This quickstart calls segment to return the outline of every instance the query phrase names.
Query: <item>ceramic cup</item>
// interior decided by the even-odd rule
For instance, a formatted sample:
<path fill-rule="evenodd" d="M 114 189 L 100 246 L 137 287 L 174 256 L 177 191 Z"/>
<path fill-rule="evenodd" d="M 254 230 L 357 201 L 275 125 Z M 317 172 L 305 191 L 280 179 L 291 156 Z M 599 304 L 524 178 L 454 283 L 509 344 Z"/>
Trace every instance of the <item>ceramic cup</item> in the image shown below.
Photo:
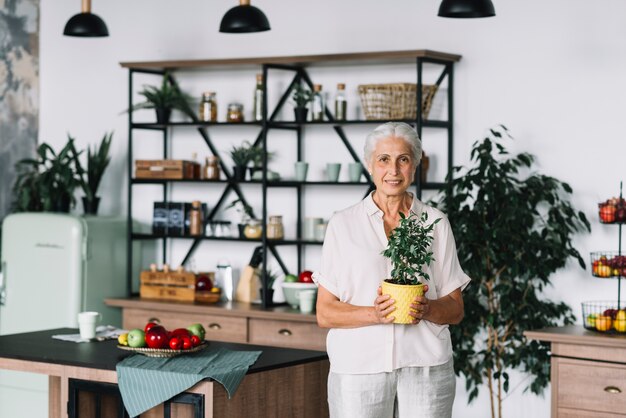
<path fill-rule="evenodd" d="M 303 290 L 298 293 L 298 298 L 300 303 L 299 305 L 301 313 L 311 313 L 314 311 L 317 291 L 315 290 Z"/>
<path fill-rule="evenodd" d="M 326 168 L 326 176 L 328 181 L 331 182 L 338 182 L 341 167 L 341 163 L 327 163 Z"/>
<path fill-rule="evenodd" d="M 78 314 L 78 321 L 81 339 L 91 339 L 95 338 L 96 334 L 96 323 L 101 319 L 101 315 L 97 312 L 88 311 L 90 312 L 82 312 Z"/>
<path fill-rule="evenodd" d="M 304 223 L 303 239 L 308 240 L 316 240 L 316 225 L 323 223 L 323 218 L 306 217 Z"/>
<path fill-rule="evenodd" d="M 350 182 L 356 182 L 360 181 L 361 176 L 362 172 L 362 164 L 359 162 L 352 162 L 354 163 L 350 163 L 348 167 L 349 177 Z"/>
<path fill-rule="evenodd" d="M 306 181 L 307 174 L 308 170 L 308 162 L 298 161 L 294 163 L 295 173 L 295 180 L 298 181 L 302 181 L 300 182 Z"/>

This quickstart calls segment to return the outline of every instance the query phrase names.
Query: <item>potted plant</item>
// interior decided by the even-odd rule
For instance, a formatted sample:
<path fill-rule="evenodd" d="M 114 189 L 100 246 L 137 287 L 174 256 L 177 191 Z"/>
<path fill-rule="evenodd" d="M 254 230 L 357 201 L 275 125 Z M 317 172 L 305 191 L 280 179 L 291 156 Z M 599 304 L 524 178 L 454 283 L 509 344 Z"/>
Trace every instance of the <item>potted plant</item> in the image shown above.
<path fill-rule="evenodd" d="M 238 146 L 233 146 L 230 152 L 231 158 L 234 164 L 233 171 L 233 176 L 235 180 L 241 181 L 245 180 L 245 176 L 246 170 L 248 164 L 251 160 L 256 151 L 251 150 L 254 148 L 248 141 L 244 141 L 242 145 Z"/>
<path fill-rule="evenodd" d="M 312 97 L 312 92 L 308 89 L 299 83 L 295 85 L 292 91 L 292 99 L 295 104 L 294 113 L 296 122 L 305 122 L 307 119 L 307 115 L 308 111 L 307 104 L 311 101 Z"/>
<path fill-rule="evenodd" d="M 550 346 L 526 339 L 524 331 L 574 323 L 575 319 L 569 306 L 563 302 L 550 300 L 543 290 L 551 286 L 550 276 L 572 259 L 577 260 L 581 268 L 585 268 L 584 260 L 574 246 L 574 235 L 590 230 L 590 225 L 583 212 L 575 210 L 570 201 L 573 191 L 569 185 L 555 178 L 537 173 L 533 156 L 527 153 L 508 154 L 505 143 L 512 139 L 504 125 L 490 129 L 484 140 L 474 142 L 471 152 L 471 167 L 454 167 L 455 176 L 450 178 L 436 205 L 448 215 L 453 232 L 458 239 L 458 257 L 464 272 L 473 279 L 469 290 L 464 293 L 465 316 L 461 326 L 450 327 L 456 372 L 465 376 L 470 402 L 477 397 L 481 386 L 488 385 L 492 417 L 502 416 L 503 399 L 509 390 L 509 368 L 529 375 L 528 388 L 532 393 L 540 394 L 550 380 Z"/>
<path fill-rule="evenodd" d="M 271 306 L 273 303 L 274 289 L 273 287 L 277 278 L 279 273 L 269 270 L 264 273 L 264 278 L 263 282 L 265 283 L 265 289 L 262 284 L 260 288 L 261 301 L 265 300 L 268 306 Z"/>
<path fill-rule="evenodd" d="M 412 212 L 407 216 L 401 213 L 399 225 L 393 230 L 389 238 L 387 248 L 382 252 L 383 256 L 390 259 L 392 266 L 391 277 L 382 281 L 382 294 L 388 294 L 395 300 L 394 323 L 403 324 L 411 323 L 414 319 L 409 314 L 411 304 L 416 296 L 424 295 L 422 280 L 429 280 L 429 275 L 423 270 L 423 266 L 427 266 L 434 260 L 433 253 L 430 249 L 433 237 L 432 231 L 441 218 L 436 219 L 433 223 L 427 224 L 428 216 L 426 212 L 422 212 L 421 217 Z"/>
<path fill-rule="evenodd" d="M 193 119 L 195 115 L 192 110 L 190 104 L 193 99 L 187 94 L 181 91 L 177 84 L 171 81 L 169 76 L 166 72 L 162 79 L 161 87 L 145 85 L 139 94 L 145 98 L 144 101 L 133 106 L 131 110 L 142 109 L 155 109 L 157 121 L 157 123 L 162 124 L 168 123 L 173 109 L 179 110 L 191 117 Z"/>
<path fill-rule="evenodd" d="M 230 205 L 225 208 L 227 209 L 234 208 L 240 216 L 240 220 L 238 226 L 239 238 L 245 238 L 244 231 L 246 226 L 254 217 L 252 209 L 249 205 L 245 203 L 240 199 L 235 199 Z"/>
<path fill-rule="evenodd" d="M 29 158 L 20 160 L 16 164 L 17 177 L 13 187 L 13 210 L 17 212 L 30 211 L 47 211 L 68 213 L 75 203 L 74 191 L 80 184 L 80 179 L 76 172 L 75 161 L 79 154 L 75 148 L 73 139 L 71 137 L 62 150 L 57 153 L 46 143 L 41 143 L 37 149 L 36 159 Z"/>
<path fill-rule="evenodd" d="M 112 132 L 104 135 L 98 147 L 93 149 L 88 148 L 87 153 L 87 168 L 85 172 L 77 157 L 75 163 L 80 181 L 80 185 L 85 195 L 82 199 L 84 211 L 85 214 L 97 214 L 100 198 L 96 195 L 104 172 L 110 161 L 109 153 L 112 137 Z"/>

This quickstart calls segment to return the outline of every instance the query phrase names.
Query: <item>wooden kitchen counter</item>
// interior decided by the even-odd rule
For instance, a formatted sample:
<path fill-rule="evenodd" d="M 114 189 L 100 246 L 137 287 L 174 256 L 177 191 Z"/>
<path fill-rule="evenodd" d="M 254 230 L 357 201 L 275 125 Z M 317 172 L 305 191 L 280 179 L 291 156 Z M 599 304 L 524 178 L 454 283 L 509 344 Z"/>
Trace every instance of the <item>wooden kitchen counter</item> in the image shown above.
<path fill-rule="evenodd" d="M 184 328 L 193 323 L 202 323 L 207 332 L 207 339 L 211 340 L 325 351 L 327 330 L 318 327 L 315 314 L 303 314 L 287 305 L 276 306 L 264 309 L 261 305 L 235 302 L 208 304 L 173 302 L 135 298 L 126 299 L 106 299 L 105 304 L 122 308 L 123 324 L 124 329 L 143 328 L 146 323 L 154 320 L 164 325 L 167 329 Z"/>
<path fill-rule="evenodd" d="M 228 399 L 225 389 L 218 383 L 211 380 L 203 380 L 187 392 L 204 395 L 205 417 L 233 417 L 250 416 L 259 417 L 282 416 L 323 417 L 328 416 L 326 397 L 326 382 L 328 371 L 327 353 L 322 352 L 209 341 L 211 347 L 221 347 L 233 350 L 261 350 L 262 353 L 256 363 L 250 367 L 247 374 L 232 399 Z M 49 417 L 59 418 L 67 415 L 69 384 L 70 379 L 117 384 L 116 364 L 126 357 L 134 354 L 116 348 L 117 340 L 79 344 L 52 339 L 51 335 L 77 333 L 77 330 L 65 328 L 20 334 L 0 336 L 0 369 L 32 372 L 49 375 Z M 163 417 L 163 406 L 152 409 L 141 417 Z M 188 410 L 180 409 L 178 415 L 173 408 L 174 417 L 187 417 Z M 105 411 L 102 416 L 112 416 Z"/>
<path fill-rule="evenodd" d="M 556 418 L 611 418 L 626 417 L 626 334 L 604 334 L 588 330 L 581 326 L 571 325 L 524 332 L 527 338 L 551 343 L 551 417 Z"/>

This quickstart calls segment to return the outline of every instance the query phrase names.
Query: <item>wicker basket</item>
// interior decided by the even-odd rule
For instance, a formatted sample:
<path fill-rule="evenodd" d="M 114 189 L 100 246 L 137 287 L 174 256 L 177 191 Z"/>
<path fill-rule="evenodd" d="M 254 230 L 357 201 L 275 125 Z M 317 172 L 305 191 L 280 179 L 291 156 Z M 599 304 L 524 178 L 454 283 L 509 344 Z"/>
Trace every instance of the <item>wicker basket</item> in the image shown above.
<path fill-rule="evenodd" d="M 365 117 L 368 120 L 384 120 L 415 119 L 417 115 L 416 102 L 416 95 L 417 85 L 410 83 L 389 83 L 387 84 L 375 84 L 359 85 L 358 88 Z M 426 119 L 430 110 L 433 98 L 437 90 L 437 85 L 422 85 L 422 117 Z"/>

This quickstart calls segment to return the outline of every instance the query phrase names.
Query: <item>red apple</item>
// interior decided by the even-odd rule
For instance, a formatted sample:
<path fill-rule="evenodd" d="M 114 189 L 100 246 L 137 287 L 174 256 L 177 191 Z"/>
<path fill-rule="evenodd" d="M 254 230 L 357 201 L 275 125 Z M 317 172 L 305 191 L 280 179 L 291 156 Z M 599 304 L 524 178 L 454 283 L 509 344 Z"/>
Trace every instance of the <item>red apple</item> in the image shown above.
<path fill-rule="evenodd" d="M 144 333 L 146 333 L 152 328 L 156 326 L 159 326 L 159 324 L 155 322 L 150 322 L 146 324 L 144 328 Z"/>
<path fill-rule="evenodd" d="M 175 350 L 180 350 L 182 347 L 182 342 L 180 338 L 178 337 L 171 337 L 169 341 L 169 348 Z"/>
<path fill-rule="evenodd" d="M 154 326 L 147 332 L 145 337 L 147 346 L 150 348 L 167 348 L 169 340 L 168 337 L 167 332 L 164 327 L 158 325 Z"/>
<path fill-rule="evenodd" d="M 196 291 L 210 291 L 213 286 L 211 280 L 208 275 L 201 274 L 196 277 L 196 281 L 195 288 Z"/>
<path fill-rule="evenodd" d="M 306 270 L 302 272 L 301 272 L 299 276 L 299 282 L 304 283 L 313 283 L 312 274 L 314 273 L 311 271 Z"/>

